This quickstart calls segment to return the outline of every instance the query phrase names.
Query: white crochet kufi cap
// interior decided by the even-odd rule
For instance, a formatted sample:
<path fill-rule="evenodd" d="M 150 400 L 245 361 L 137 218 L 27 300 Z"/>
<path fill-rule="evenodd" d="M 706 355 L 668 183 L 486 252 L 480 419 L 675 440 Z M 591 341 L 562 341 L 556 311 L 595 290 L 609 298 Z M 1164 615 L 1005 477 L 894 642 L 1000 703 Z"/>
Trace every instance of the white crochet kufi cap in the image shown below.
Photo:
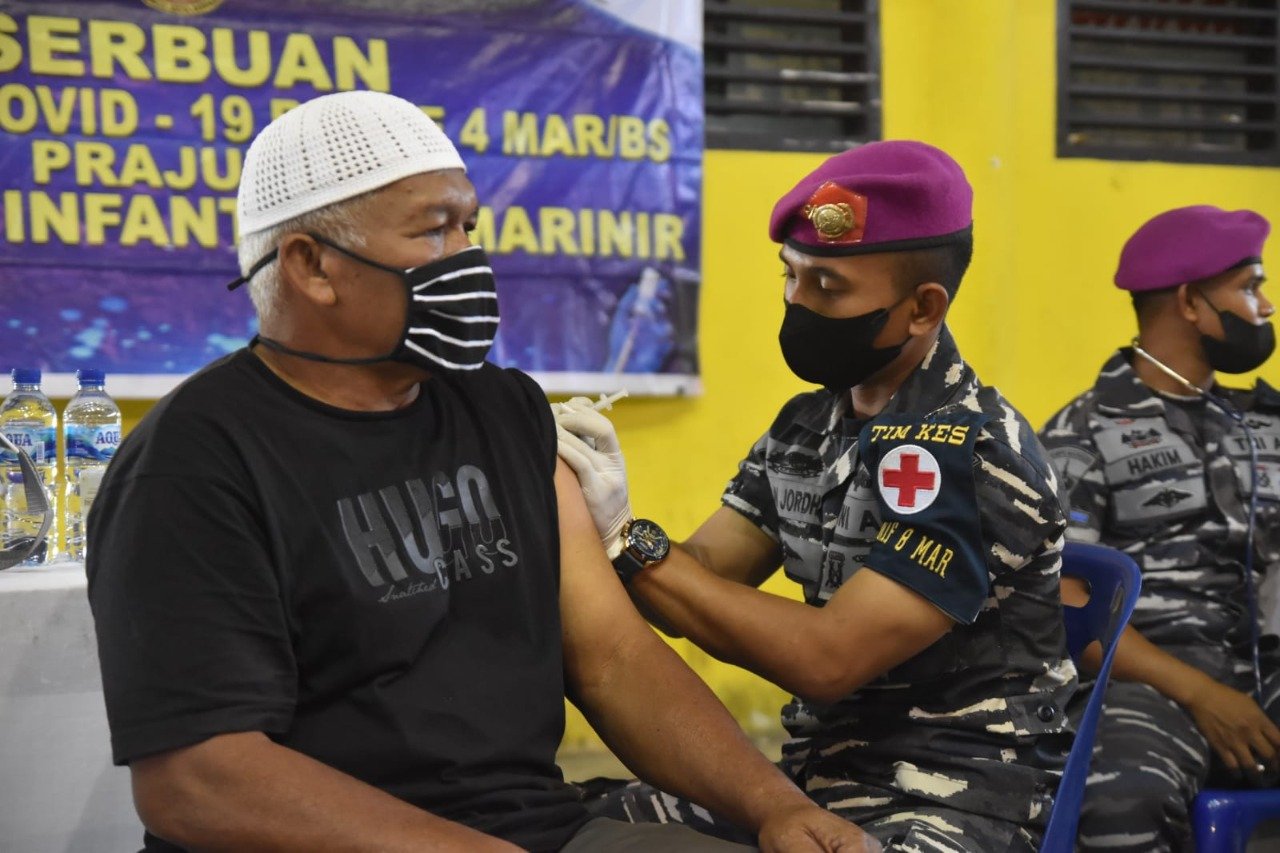
<path fill-rule="evenodd" d="M 410 175 L 449 169 L 466 169 L 454 145 L 434 121 L 413 104 L 391 94 L 367 91 L 350 91 L 321 96 L 291 109 L 264 128 L 251 144 L 244 161 L 237 201 L 239 233 L 249 234 L 289 220 L 300 215 L 392 183 Z"/>

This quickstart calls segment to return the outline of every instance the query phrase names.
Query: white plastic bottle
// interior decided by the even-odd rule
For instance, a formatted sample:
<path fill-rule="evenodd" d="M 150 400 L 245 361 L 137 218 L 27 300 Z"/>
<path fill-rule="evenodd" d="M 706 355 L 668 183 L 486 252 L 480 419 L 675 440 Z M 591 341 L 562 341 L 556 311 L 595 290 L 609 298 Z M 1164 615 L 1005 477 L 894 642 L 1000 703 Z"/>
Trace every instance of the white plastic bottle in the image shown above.
<path fill-rule="evenodd" d="M 29 455 L 41 477 L 47 500 L 56 515 L 56 487 L 57 460 L 56 449 L 57 415 L 53 405 L 40 389 L 41 371 L 37 369 L 16 369 L 12 371 L 13 389 L 0 405 L 0 429 L 11 442 Z M 28 511 L 23 474 L 15 454 L 5 451 L 3 455 L 5 498 L 4 522 L 0 532 L 6 545 L 38 535 L 43 519 L 42 513 Z M 22 565 L 41 565 L 53 561 L 58 553 L 56 528 L 51 528 L 44 542 Z"/>
<path fill-rule="evenodd" d="M 77 372 L 79 389 L 63 411 L 65 492 L 64 497 L 64 527 L 67 554 L 74 560 L 83 561 L 86 555 L 86 523 L 102 477 L 121 440 L 121 414 L 117 404 L 105 393 L 105 376 L 102 370 L 84 369 Z"/>

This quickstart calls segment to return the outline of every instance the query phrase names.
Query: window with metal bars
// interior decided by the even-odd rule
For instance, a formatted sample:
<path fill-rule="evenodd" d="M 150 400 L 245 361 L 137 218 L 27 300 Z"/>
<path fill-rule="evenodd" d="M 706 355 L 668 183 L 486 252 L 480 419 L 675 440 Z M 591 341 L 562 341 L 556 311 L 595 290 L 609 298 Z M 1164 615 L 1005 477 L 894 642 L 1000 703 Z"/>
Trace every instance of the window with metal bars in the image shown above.
<path fill-rule="evenodd" d="M 881 133 L 880 60 L 878 0 L 704 0 L 704 38 L 706 143 L 708 148 L 839 151 L 858 143 L 878 139 Z"/>
<path fill-rule="evenodd" d="M 1058 89 L 1057 148 L 1059 156 L 1280 166 L 1280 3 L 1275 0 L 1058 0 Z"/>

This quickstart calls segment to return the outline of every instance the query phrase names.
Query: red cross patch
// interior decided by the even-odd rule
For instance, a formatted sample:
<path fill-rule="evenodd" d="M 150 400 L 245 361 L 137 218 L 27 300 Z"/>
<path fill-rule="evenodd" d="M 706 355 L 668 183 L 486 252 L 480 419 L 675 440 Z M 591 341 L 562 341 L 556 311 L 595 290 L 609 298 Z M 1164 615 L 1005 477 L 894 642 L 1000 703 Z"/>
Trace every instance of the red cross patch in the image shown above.
<path fill-rule="evenodd" d="M 896 513 L 908 515 L 920 512 L 930 506 L 939 495 L 941 487 L 941 473 L 937 460 L 928 450 L 916 445 L 901 445 L 891 450 L 882 459 L 877 470 L 877 482 L 880 493 L 887 506 Z"/>

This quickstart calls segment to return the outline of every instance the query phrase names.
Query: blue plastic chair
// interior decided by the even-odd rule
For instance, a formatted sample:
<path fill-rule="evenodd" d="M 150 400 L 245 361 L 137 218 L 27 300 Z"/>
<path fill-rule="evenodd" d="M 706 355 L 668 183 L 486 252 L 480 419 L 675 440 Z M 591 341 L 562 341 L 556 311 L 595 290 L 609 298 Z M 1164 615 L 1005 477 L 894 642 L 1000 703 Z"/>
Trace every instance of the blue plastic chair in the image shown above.
<path fill-rule="evenodd" d="M 1083 607 L 1063 606 L 1068 653 L 1078 663 L 1083 652 L 1094 641 L 1101 641 L 1103 654 L 1100 668 L 1064 768 L 1055 801 L 1039 853 L 1072 853 L 1097 728 L 1116 644 L 1136 604 L 1141 586 L 1141 573 L 1135 562 L 1122 552 L 1102 546 L 1068 542 L 1063 553 L 1062 576 L 1081 578 L 1090 586 L 1090 599 Z"/>
<path fill-rule="evenodd" d="M 1197 795 L 1192 808 L 1192 819 L 1197 853 L 1245 853 L 1251 835 L 1259 823 L 1268 820 L 1280 819 L 1280 790 L 1238 790 L 1204 789 Z"/>

